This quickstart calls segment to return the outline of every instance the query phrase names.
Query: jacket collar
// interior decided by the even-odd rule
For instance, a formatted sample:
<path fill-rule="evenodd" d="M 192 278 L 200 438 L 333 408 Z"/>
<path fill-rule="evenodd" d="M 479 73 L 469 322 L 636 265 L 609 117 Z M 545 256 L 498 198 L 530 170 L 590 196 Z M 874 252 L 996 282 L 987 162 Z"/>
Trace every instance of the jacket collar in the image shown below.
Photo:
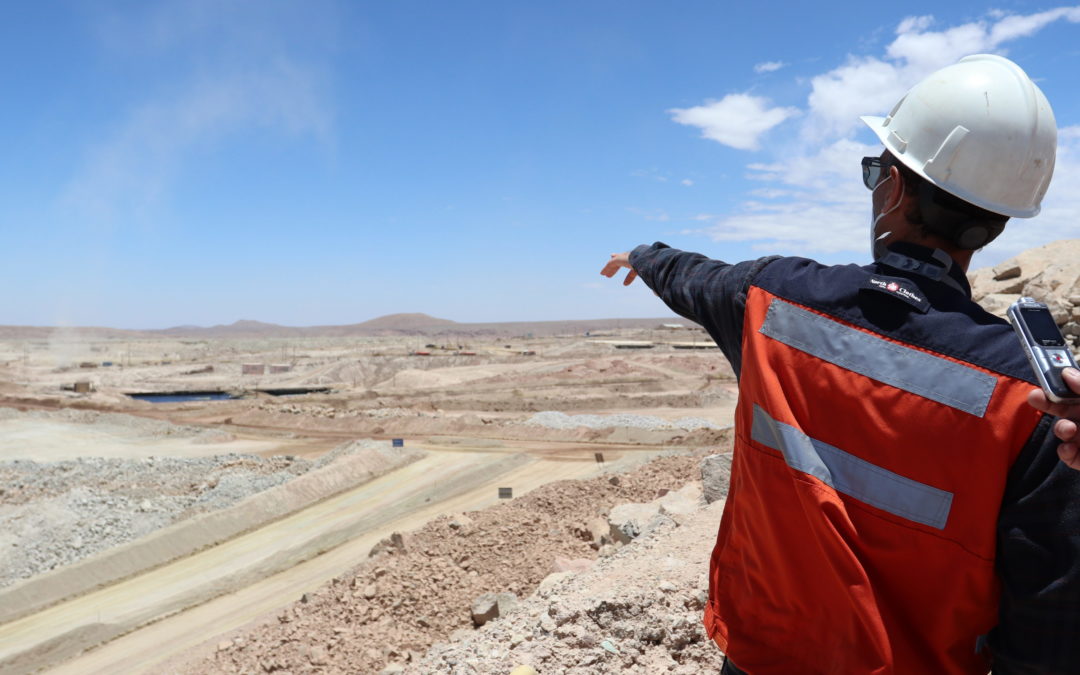
<path fill-rule="evenodd" d="M 888 253 L 879 260 L 877 264 L 904 272 L 908 276 L 915 275 L 945 284 L 969 298 L 971 297 L 971 288 L 963 269 L 942 250 L 922 246 L 908 242 L 896 242 L 888 246 Z"/>

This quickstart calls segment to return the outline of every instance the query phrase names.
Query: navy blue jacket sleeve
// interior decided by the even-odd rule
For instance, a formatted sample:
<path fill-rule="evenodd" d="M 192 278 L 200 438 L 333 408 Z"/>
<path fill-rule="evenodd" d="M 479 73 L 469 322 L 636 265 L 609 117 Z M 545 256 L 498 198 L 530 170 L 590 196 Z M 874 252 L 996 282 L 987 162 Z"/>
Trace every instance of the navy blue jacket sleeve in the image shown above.
<path fill-rule="evenodd" d="M 731 364 L 737 377 L 741 371 L 741 343 L 746 296 L 753 277 L 776 256 L 732 264 L 708 258 L 700 254 L 681 251 L 658 242 L 651 245 L 640 245 L 630 253 L 630 263 L 641 278 L 675 313 L 701 325 L 716 342 Z"/>
<path fill-rule="evenodd" d="M 1057 418 L 1045 415 L 1011 469 L 998 522 L 997 566 L 1002 585 L 999 625 L 989 636 L 994 675 L 1054 675 L 1080 672 L 1080 473 L 1060 462 L 1056 450 L 1059 442 L 1050 431 Z"/>

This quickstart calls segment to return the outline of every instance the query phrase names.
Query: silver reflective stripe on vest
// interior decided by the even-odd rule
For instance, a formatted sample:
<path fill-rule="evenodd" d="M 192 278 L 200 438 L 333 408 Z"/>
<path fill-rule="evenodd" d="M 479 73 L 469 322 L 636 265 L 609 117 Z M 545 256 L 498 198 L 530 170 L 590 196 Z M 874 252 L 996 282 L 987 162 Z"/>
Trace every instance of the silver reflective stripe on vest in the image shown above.
<path fill-rule="evenodd" d="M 796 470 L 814 476 L 837 491 L 897 516 L 939 529 L 945 528 L 954 494 L 918 482 L 887 470 L 826 443 L 810 437 L 797 428 L 777 421 L 755 404 L 751 437 L 757 442 L 782 453 L 786 464 Z"/>
<path fill-rule="evenodd" d="M 938 356 L 900 345 L 842 324 L 779 299 L 773 299 L 760 332 L 789 346 L 854 372 L 903 390 L 982 418 L 998 381 L 993 376 Z"/>

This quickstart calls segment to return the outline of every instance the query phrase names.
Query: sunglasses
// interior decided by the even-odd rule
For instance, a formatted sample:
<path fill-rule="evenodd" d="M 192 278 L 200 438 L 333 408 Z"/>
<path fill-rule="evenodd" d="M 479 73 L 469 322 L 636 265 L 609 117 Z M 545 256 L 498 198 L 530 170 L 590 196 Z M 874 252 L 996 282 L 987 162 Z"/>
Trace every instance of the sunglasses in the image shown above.
<path fill-rule="evenodd" d="M 888 170 L 894 163 L 883 163 L 880 157 L 864 157 L 861 161 L 863 181 L 867 189 L 873 190 L 878 183 L 883 172 Z"/>

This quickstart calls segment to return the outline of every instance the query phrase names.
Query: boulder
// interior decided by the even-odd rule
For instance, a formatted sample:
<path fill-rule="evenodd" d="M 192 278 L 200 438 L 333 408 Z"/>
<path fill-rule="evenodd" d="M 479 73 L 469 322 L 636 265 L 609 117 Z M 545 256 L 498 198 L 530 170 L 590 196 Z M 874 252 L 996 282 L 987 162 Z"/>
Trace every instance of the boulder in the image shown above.
<path fill-rule="evenodd" d="M 1014 260 L 1010 260 L 998 265 L 993 268 L 993 279 L 996 281 L 1002 281 L 1016 278 L 1021 276 L 1021 266 Z"/>
<path fill-rule="evenodd" d="M 726 498 L 730 481 L 732 453 L 723 453 L 708 456 L 702 459 L 700 466 L 703 496 L 707 504 Z"/>
<path fill-rule="evenodd" d="M 659 500 L 661 514 L 669 516 L 677 520 L 695 513 L 699 508 L 702 498 L 702 488 L 695 483 L 691 483 L 679 490 L 665 495 Z"/>
<path fill-rule="evenodd" d="M 605 544 L 611 543 L 610 532 L 610 526 L 608 522 L 605 518 L 598 517 L 593 519 L 588 523 L 587 527 L 591 536 L 592 544 L 593 549 L 598 549 Z"/>
<path fill-rule="evenodd" d="M 518 597 L 515 594 L 507 592 L 497 593 L 497 604 L 499 612 L 499 616 L 505 616 L 517 608 L 519 601 Z"/>
<path fill-rule="evenodd" d="M 565 571 L 561 572 L 554 572 L 546 576 L 539 584 L 537 589 L 537 593 L 544 595 L 558 584 L 558 583 L 575 575 L 575 573 L 570 571 Z"/>
<path fill-rule="evenodd" d="M 507 614 L 515 609 L 519 601 L 515 594 L 502 592 L 504 593 L 485 593 L 477 597 L 472 603 L 471 612 L 474 625 L 479 627 L 494 619 Z"/>
<path fill-rule="evenodd" d="M 1004 318 L 1008 307 L 1020 297 L 1019 294 L 1005 294 L 991 293 L 983 296 L 979 303 L 986 312 Z"/>
<path fill-rule="evenodd" d="M 485 593 L 475 598 L 471 606 L 471 614 L 473 622 L 476 627 L 480 627 L 489 621 L 498 617 L 498 604 L 496 595 L 493 593 Z"/>
<path fill-rule="evenodd" d="M 1000 294 L 1020 294 L 1026 282 L 1022 278 L 1018 278 L 997 286 L 996 292 Z"/>
<path fill-rule="evenodd" d="M 640 504 L 632 503 L 619 505 L 613 508 L 608 518 L 610 537 L 616 543 L 627 544 L 641 534 L 653 518 L 659 515 L 659 503 L 654 502 L 647 504 Z"/>
<path fill-rule="evenodd" d="M 973 298 L 981 304 L 987 295 L 1001 294 L 1010 295 L 1022 292 L 1029 296 L 1029 285 L 1037 300 L 1051 304 L 1045 298 L 1051 297 L 1069 309 L 1078 303 L 1070 301 L 1072 296 L 1080 295 L 1080 239 L 1058 241 L 1033 249 L 1028 250 L 993 268 L 984 268 L 972 271 L 968 275 L 972 284 Z M 1017 268 L 1021 269 L 1018 275 L 1012 276 Z M 987 309 L 996 314 L 1000 313 Z"/>
<path fill-rule="evenodd" d="M 460 514 L 453 517 L 448 523 L 450 529 L 460 534 L 465 535 L 471 534 L 475 527 L 474 521 L 469 516 L 462 514 Z"/>
<path fill-rule="evenodd" d="M 406 541 L 401 533 L 394 532 L 391 536 L 382 540 L 373 547 L 369 553 L 369 557 L 374 557 L 380 554 L 385 553 L 391 554 L 404 552 L 406 549 Z"/>

